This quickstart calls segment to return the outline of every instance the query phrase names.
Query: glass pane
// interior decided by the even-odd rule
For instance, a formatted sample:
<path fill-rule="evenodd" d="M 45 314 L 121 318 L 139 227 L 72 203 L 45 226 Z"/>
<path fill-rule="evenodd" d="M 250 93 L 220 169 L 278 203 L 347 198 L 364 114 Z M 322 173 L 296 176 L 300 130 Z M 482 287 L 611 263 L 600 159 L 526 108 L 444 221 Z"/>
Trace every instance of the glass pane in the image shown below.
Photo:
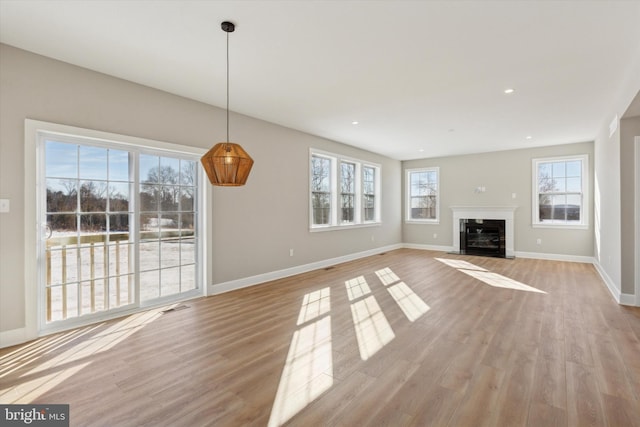
<path fill-rule="evenodd" d="M 195 228 L 195 218 L 194 214 L 184 214 L 184 213 L 180 215 L 179 221 L 179 227 L 181 230 L 181 236 L 193 236 Z"/>
<path fill-rule="evenodd" d="M 373 195 L 365 195 L 363 200 L 364 204 L 364 220 L 367 221 L 374 221 L 375 219 L 375 196 Z"/>
<path fill-rule="evenodd" d="M 105 277 L 106 272 L 105 267 L 106 258 L 105 245 L 102 243 L 96 243 L 92 242 L 81 248 L 79 253 L 81 262 L 80 280 L 88 280 L 101 278 Z"/>
<path fill-rule="evenodd" d="M 180 184 L 190 186 L 195 186 L 196 182 L 196 162 L 194 161 L 180 160 Z"/>
<path fill-rule="evenodd" d="M 181 269 L 181 288 L 183 292 L 189 290 L 196 289 L 195 270 L 195 265 L 183 266 Z"/>
<path fill-rule="evenodd" d="M 355 165 L 351 163 L 341 163 L 341 191 L 344 193 L 351 193 L 355 192 Z"/>
<path fill-rule="evenodd" d="M 178 236 L 179 234 L 177 231 L 178 230 L 179 216 L 178 214 L 164 214 L 160 216 L 160 229 L 163 233 L 163 235 L 168 235 L 166 234 L 171 232 L 176 231 L 173 235 Z M 172 234 L 168 234 L 170 236 Z"/>
<path fill-rule="evenodd" d="M 181 259 L 182 265 L 189 264 L 195 264 L 195 244 L 196 240 L 192 238 L 188 238 L 186 239 L 181 239 L 180 242 Z"/>
<path fill-rule="evenodd" d="M 69 144 L 50 141 L 46 141 L 45 148 L 45 156 L 46 160 L 45 171 L 45 175 L 48 177 L 77 178 L 78 174 L 78 146 L 74 144 Z"/>
<path fill-rule="evenodd" d="M 145 240 L 156 240 L 159 238 L 160 222 L 157 214 L 140 214 L 140 239 L 144 241 Z"/>
<path fill-rule="evenodd" d="M 173 184 L 175 185 L 179 183 L 180 162 L 179 159 L 162 157 L 160 159 L 160 163 L 159 182 L 166 184 Z"/>
<path fill-rule="evenodd" d="M 159 239 L 158 241 L 147 241 L 141 242 L 139 246 L 140 250 L 140 267 L 141 271 L 146 271 L 151 270 L 158 269 L 160 264 L 160 251 L 159 249 L 160 243 Z"/>
<path fill-rule="evenodd" d="M 581 177 L 581 171 L 582 167 L 581 166 L 582 162 L 580 161 L 572 161 L 566 163 L 566 176 L 569 177 Z"/>
<path fill-rule="evenodd" d="M 156 212 L 159 208 L 160 186 L 156 185 L 141 185 L 140 198 L 140 210 L 144 212 Z"/>
<path fill-rule="evenodd" d="M 539 163 L 538 166 L 538 176 L 541 177 L 547 178 L 551 178 L 552 174 L 552 170 L 551 163 Z"/>
<path fill-rule="evenodd" d="M 566 191 L 569 192 L 580 192 L 582 191 L 581 186 L 581 178 L 567 178 L 566 180 L 567 184 Z"/>
<path fill-rule="evenodd" d="M 124 151 L 109 149 L 109 181 L 131 181 L 129 177 L 129 152 Z"/>
<path fill-rule="evenodd" d="M 161 256 L 161 265 L 160 263 L 161 268 L 180 266 L 180 239 L 162 239 L 160 244 Z"/>
<path fill-rule="evenodd" d="M 437 175 L 435 171 L 431 171 L 427 173 L 427 178 L 430 184 L 435 184 L 437 180 L 436 175 Z"/>
<path fill-rule="evenodd" d="M 77 208 L 77 181 L 68 179 L 47 179 L 47 212 L 75 212 Z"/>
<path fill-rule="evenodd" d="M 69 283 L 71 284 L 66 285 L 67 307 L 66 318 L 78 317 L 78 284 L 74 283 Z"/>
<path fill-rule="evenodd" d="M 315 193 L 312 195 L 313 213 L 313 224 L 329 224 L 330 214 L 330 195 L 325 193 Z"/>
<path fill-rule="evenodd" d="M 130 185 L 127 183 L 110 183 L 109 188 L 109 211 L 114 212 L 129 212 Z"/>
<path fill-rule="evenodd" d="M 311 186 L 313 191 L 330 192 L 330 161 L 329 159 L 313 156 L 312 159 L 312 172 L 311 176 L 312 180 Z"/>
<path fill-rule="evenodd" d="M 86 243 L 102 241 L 104 240 L 101 233 L 106 231 L 106 214 L 88 214 L 80 216 L 80 230 L 81 244 Z M 97 236 L 90 238 L 87 236 Z"/>
<path fill-rule="evenodd" d="M 109 241 L 129 240 L 128 232 L 129 234 L 129 214 L 110 214 L 109 217 L 109 230 L 110 236 Z"/>
<path fill-rule="evenodd" d="M 176 294 L 180 292 L 180 267 L 176 268 L 172 268 L 164 269 L 160 271 L 161 283 L 161 288 L 160 292 L 162 296 L 171 295 Z"/>
<path fill-rule="evenodd" d="M 566 219 L 569 221 L 580 221 L 581 203 L 581 195 L 568 195 L 566 199 L 567 203 L 566 208 Z"/>
<path fill-rule="evenodd" d="M 176 186 L 160 186 L 160 211 L 177 211 L 179 207 L 180 187 Z"/>
<path fill-rule="evenodd" d="M 73 244 L 77 243 L 76 235 L 77 231 L 77 219 L 75 214 L 49 214 L 47 217 L 47 224 L 45 228 L 43 238 L 50 239 L 58 244 Z"/>
<path fill-rule="evenodd" d="M 562 220 L 562 221 L 566 220 L 566 195 L 554 195 L 551 197 L 552 205 L 552 219 L 555 220 Z"/>
<path fill-rule="evenodd" d="M 194 211 L 194 197 L 195 187 L 182 187 L 180 191 L 180 211 Z"/>
<path fill-rule="evenodd" d="M 121 241 L 117 241 L 109 244 L 108 248 L 109 252 L 109 276 L 114 277 L 133 273 L 133 245 Z"/>
<path fill-rule="evenodd" d="M 555 182 L 552 178 L 545 178 L 541 177 L 540 179 L 539 177 L 539 181 L 538 192 L 543 193 L 555 191 L 556 187 Z"/>
<path fill-rule="evenodd" d="M 565 170 L 566 163 L 564 162 L 555 162 L 553 163 L 552 164 L 552 173 L 554 178 L 563 177 L 567 176 L 566 175 Z"/>
<path fill-rule="evenodd" d="M 550 220 L 552 217 L 551 196 L 547 195 L 539 195 L 539 221 Z"/>
<path fill-rule="evenodd" d="M 159 297 L 160 293 L 159 292 L 159 277 L 159 270 L 140 272 L 140 299 L 143 301 Z"/>
<path fill-rule="evenodd" d="M 139 171 L 140 181 L 144 183 L 159 183 L 159 178 L 158 174 L 159 162 L 160 160 L 158 156 L 154 156 L 143 154 L 139 155 Z"/>
<path fill-rule="evenodd" d="M 108 152 L 105 148 L 86 146 L 80 146 L 79 151 L 79 178 L 87 180 L 107 180 L 107 164 Z"/>
<path fill-rule="evenodd" d="M 566 190 L 566 178 L 556 178 L 558 179 L 554 179 L 555 186 L 554 187 L 554 191 L 559 192 L 565 192 Z"/>
<path fill-rule="evenodd" d="M 82 212 L 102 212 L 106 211 L 107 191 L 107 183 L 103 181 L 82 181 L 80 188 L 80 207 Z"/>

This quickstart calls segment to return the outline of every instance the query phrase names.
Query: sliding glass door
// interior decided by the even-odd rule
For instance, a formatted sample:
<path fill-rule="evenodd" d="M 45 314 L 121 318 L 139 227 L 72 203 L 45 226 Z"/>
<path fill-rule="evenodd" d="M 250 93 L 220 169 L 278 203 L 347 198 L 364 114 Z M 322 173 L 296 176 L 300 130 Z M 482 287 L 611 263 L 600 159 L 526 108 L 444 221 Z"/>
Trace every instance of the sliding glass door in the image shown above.
<path fill-rule="evenodd" d="M 39 140 L 41 154 L 39 226 L 40 230 L 40 309 L 41 325 L 87 322 L 96 317 L 141 306 L 179 299 L 198 294 L 201 287 L 198 182 L 197 158 L 192 154 L 157 152 L 132 146 L 58 135 L 45 135 Z"/>

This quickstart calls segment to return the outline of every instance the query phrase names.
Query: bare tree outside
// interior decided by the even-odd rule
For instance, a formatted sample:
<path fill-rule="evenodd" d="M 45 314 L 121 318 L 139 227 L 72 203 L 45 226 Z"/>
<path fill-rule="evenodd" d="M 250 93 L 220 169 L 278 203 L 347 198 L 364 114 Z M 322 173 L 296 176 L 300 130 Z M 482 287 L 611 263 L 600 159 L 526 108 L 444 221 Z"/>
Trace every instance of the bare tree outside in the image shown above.
<path fill-rule="evenodd" d="M 327 158 L 318 156 L 312 156 L 311 167 L 311 177 L 312 209 L 313 220 L 313 224 L 330 224 L 331 203 L 330 182 L 331 160 Z"/>

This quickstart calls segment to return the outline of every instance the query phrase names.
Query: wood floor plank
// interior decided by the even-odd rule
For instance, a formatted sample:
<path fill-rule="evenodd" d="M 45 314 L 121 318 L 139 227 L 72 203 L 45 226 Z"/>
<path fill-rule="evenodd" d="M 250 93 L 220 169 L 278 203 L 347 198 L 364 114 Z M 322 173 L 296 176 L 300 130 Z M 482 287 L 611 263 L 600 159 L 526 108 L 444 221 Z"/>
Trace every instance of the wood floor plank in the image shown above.
<path fill-rule="evenodd" d="M 0 351 L 0 403 L 70 403 L 72 426 L 281 426 L 500 426 L 639 426 L 640 393 L 640 308 L 618 306 L 593 267 L 587 264 L 527 259 L 504 260 L 411 249 L 399 249 L 228 293 L 187 301 L 184 309 L 164 313 L 159 309 L 48 336 Z M 400 281 L 429 309 L 410 319 L 388 288 Z M 328 290 L 328 304 L 324 313 L 300 316 L 306 297 L 320 290 Z M 370 288 L 367 294 L 350 301 L 346 281 L 361 277 Z M 353 315 L 353 305 L 369 297 L 375 299 L 378 311 Z M 360 340 L 379 345 L 363 358 Z M 276 404 L 276 397 L 283 381 L 288 398 Z M 467 269 L 488 273 L 482 280 L 462 271 Z M 286 420 L 277 420 L 278 411 L 291 404 Z M 381 270 L 396 276 L 389 284 L 380 279 Z M 383 340 L 390 329 L 394 336 Z"/>

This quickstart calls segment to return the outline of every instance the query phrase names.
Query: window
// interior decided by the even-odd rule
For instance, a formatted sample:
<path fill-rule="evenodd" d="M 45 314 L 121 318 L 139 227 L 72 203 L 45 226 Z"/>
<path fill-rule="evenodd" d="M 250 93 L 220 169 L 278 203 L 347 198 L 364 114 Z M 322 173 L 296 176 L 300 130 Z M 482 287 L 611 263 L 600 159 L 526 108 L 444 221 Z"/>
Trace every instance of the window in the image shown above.
<path fill-rule="evenodd" d="M 375 186 L 376 178 L 376 169 L 372 167 L 366 166 L 363 169 L 363 179 L 364 189 L 363 193 L 364 205 L 364 211 L 365 221 L 375 221 L 376 205 L 376 199 L 375 192 L 376 184 Z"/>
<path fill-rule="evenodd" d="M 337 227 L 359 226 L 369 224 L 375 224 L 380 222 L 380 166 L 316 150 L 311 150 L 310 169 L 310 220 L 311 228 L 317 230 L 333 229 Z"/>
<path fill-rule="evenodd" d="M 407 221 L 411 222 L 428 223 L 439 223 L 439 168 L 433 167 L 431 168 L 411 169 L 407 170 L 406 180 L 407 196 L 407 204 L 406 208 L 407 214 Z"/>
<path fill-rule="evenodd" d="M 204 291 L 202 284 L 207 273 L 202 259 L 204 219 L 200 212 L 206 201 L 206 192 L 200 184 L 203 174 L 197 164 L 202 150 L 154 141 L 42 122 L 26 121 L 26 152 L 35 152 L 37 160 L 28 164 L 26 177 L 34 176 L 35 180 L 30 181 L 37 193 L 32 210 L 39 233 L 24 233 L 32 237 L 36 256 L 33 265 L 34 292 L 28 292 L 29 322 L 40 330 L 57 330 L 136 311 L 142 307 L 157 305 L 202 295 Z"/>
<path fill-rule="evenodd" d="M 568 227 L 577 227 L 582 228 L 588 226 L 588 155 L 554 158 L 533 159 L 533 226 Z"/>
<path fill-rule="evenodd" d="M 341 191 L 341 223 L 354 223 L 355 203 L 356 164 L 349 162 L 342 162 L 340 171 Z"/>

